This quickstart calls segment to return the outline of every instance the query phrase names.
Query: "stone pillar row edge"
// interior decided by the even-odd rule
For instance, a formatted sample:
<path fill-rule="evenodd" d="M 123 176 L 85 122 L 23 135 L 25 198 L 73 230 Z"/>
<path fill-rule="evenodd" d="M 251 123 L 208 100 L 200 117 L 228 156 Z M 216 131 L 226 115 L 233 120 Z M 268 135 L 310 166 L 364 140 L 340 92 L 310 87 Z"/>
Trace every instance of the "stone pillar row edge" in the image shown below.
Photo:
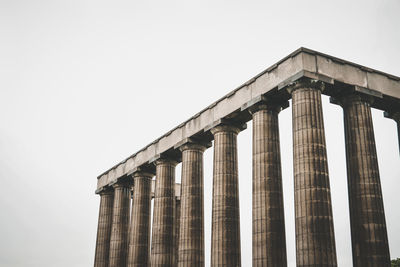
<path fill-rule="evenodd" d="M 321 93 L 324 89 L 324 83 L 308 79 L 295 82 L 288 86 L 287 91 L 292 95 L 294 162 L 296 235 L 296 256 L 297 266 L 337 266 L 334 232 L 321 99 Z M 361 93 L 352 92 L 346 95 L 336 96 L 334 102 L 343 106 L 345 122 L 346 153 L 348 174 L 353 256 L 354 266 L 367 266 L 376 264 L 386 266 L 390 260 L 382 196 L 370 108 L 370 98 Z M 151 253 L 152 266 L 204 266 L 204 239 L 203 235 L 204 211 L 202 193 L 191 199 L 189 194 L 183 197 L 181 205 L 175 202 L 174 186 L 176 162 L 165 158 L 160 158 L 155 163 L 160 185 L 155 187 L 161 188 L 154 198 L 159 200 L 154 210 L 153 227 L 161 229 L 152 232 L 153 237 Z M 214 138 L 214 146 L 211 266 L 241 266 L 240 245 L 240 226 L 237 157 L 237 134 L 245 128 L 228 120 L 221 120 L 209 128 Z M 136 233 L 149 236 L 149 223 L 139 223 L 140 218 L 131 221 L 129 243 L 126 239 L 129 223 L 129 182 L 120 180 L 111 186 L 115 189 L 107 188 L 100 192 L 101 199 L 95 257 L 95 266 L 148 266 L 149 250 L 146 238 L 134 242 Z M 274 155 L 275 170 L 260 170 L 275 172 L 278 199 L 273 203 L 280 203 L 273 218 L 278 218 L 284 227 L 283 208 L 282 191 L 280 177 L 279 132 L 276 124 L 280 106 L 261 101 L 248 108 L 253 117 L 253 189 L 259 178 L 266 179 L 257 174 L 257 166 L 261 164 L 256 158 L 263 146 L 275 146 L 271 144 L 256 144 L 254 136 L 267 135 L 258 131 L 266 126 L 255 122 L 256 117 L 262 115 L 266 121 L 273 124 L 268 126 L 272 140 L 279 145 L 271 150 Z M 286 266 L 286 249 L 284 228 L 271 234 L 257 230 L 258 211 L 253 208 L 253 266 Z M 191 141 L 179 145 L 180 150 L 190 158 L 187 168 L 182 168 L 182 190 L 193 192 L 202 192 L 203 174 L 202 158 L 204 150 L 209 146 Z M 137 197 L 138 205 L 132 208 L 148 210 L 151 198 L 138 187 Z M 282 244 L 274 249 L 272 245 L 259 249 L 257 241 L 267 238 L 264 236 L 256 237 L 261 233 L 274 238 L 276 244 Z M 201 221 L 198 231 L 202 233 L 200 239 L 190 236 L 187 225 L 192 226 L 192 219 Z M 151 173 L 138 172 L 133 174 L 134 179 L 140 177 L 150 185 L 140 185 L 151 189 Z M 177 221 L 166 222 L 170 215 L 175 216 L 180 205 L 182 206 L 180 223 L 183 227 L 176 227 Z M 384 113 L 396 121 L 400 130 L 400 111 Z M 364 216 L 363 206 L 372 203 L 367 213 L 373 208 L 377 208 L 376 215 Z M 371 233 L 357 233 L 362 225 L 378 224 L 376 228 L 367 230 Z M 353 169 L 358 167 L 357 162 L 367 162 L 367 171 Z M 266 198 L 269 194 L 261 193 L 255 196 L 253 191 L 253 206 L 256 196 L 268 202 Z M 199 218 L 189 218 L 186 213 L 194 209 Z M 356 191 L 369 186 L 374 187 L 368 192 Z M 368 173 L 377 174 L 368 178 L 361 176 Z M 195 187 L 189 181 L 196 181 L 200 183 Z M 315 160 L 306 162 L 303 158 L 312 158 Z M 108 232 L 109 233 L 109 248 L 106 243 Z M 354 137 L 361 132 L 353 129 L 362 129 L 360 136 Z M 197 244 L 192 244 L 191 240 L 198 240 Z M 185 248 L 198 247 L 190 251 Z M 361 199 L 364 192 L 367 199 Z M 363 185 L 357 187 L 357 181 Z M 314 206 L 317 200 L 320 206 Z M 278 139 L 273 139 L 277 132 Z M 354 173 L 361 175 L 354 178 Z M 224 214 L 224 221 L 219 217 Z M 132 209 L 132 220 L 135 215 Z M 182 159 L 183 166 L 186 160 Z M 309 185 L 307 189 L 302 186 Z M 319 207 L 324 203 L 324 208 Z"/>
<path fill-rule="evenodd" d="M 212 218 L 211 249 L 211 266 L 233 266 L 237 267 L 241 265 L 240 225 L 239 198 L 238 170 L 237 147 L 237 135 L 244 128 L 239 125 L 228 124 L 226 122 L 212 127 L 211 132 L 214 137 L 213 177 Z"/>
<path fill-rule="evenodd" d="M 390 258 L 384 207 L 379 171 L 373 126 L 371 111 L 371 105 L 373 98 L 367 95 L 353 92 L 349 92 L 335 97 L 331 102 L 338 104 L 342 107 L 344 119 L 345 139 L 347 174 L 351 233 L 353 262 L 353 266 L 357 267 L 366 266 L 390 266 Z M 394 119 L 398 119 L 395 112 Z"/>
<path fill-rule="evenodd" d="M 250 107 L 249 110 L 252 115 L 253 127 L 253 136 L 252 141 L 253 145 L 252 154 L 252 174 L 253 178 L 252 193 L 252 251 L 252 266 L 279 266 L 283 267 L 287 266 L 284 212 L 281 167 L 280 152 L 279 135 L 278 114 L 283 108 L 288 106 L 288 103 L 282 102 L 278 102 L 272 103 L 267 100 L 263 100 L 258 103 Z"/>
<path fill-rule="evenodd" d="M 296 82 L 287 88 L 292 97 L 293 164 L 295 203 L 295 224 L 296 246 L 296 265 L 300 267 L 323 266 L 337 267 L 337 262 L 334 229 L 327 157 L 323 116 L 322 112 L 321 91 L 325 88 L 323 83 L 310 80 Z"/>
<path fill-rule="evenodd" d="M 189 141 L 180 146 L 182 154 L 181 195 L 180 222 L 178 240 L 178 253 L 177 266 L 182 267 L 188 266 L 199 267 L 203 267 L 205 263 L 204 260 L 204 185 L 203 154 L 206 149 L 211 146 L 211 143 L 202 143 Z"/>

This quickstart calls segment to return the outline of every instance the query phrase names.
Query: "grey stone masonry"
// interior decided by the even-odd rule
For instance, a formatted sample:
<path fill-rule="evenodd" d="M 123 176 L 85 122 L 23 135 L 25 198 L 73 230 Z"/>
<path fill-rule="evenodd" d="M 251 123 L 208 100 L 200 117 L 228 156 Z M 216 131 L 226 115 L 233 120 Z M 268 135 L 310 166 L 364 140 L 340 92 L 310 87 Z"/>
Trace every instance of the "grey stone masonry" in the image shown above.
<path fill-rule="evenodd" d="M 358 94 L 345 95 L 338 100 L 343 108 L 344 116 L 347 169 L 347 173 L 349 194 L 350 216 L 352 241 L 353 267 L 371 267 L 375 266 L 390 267 L 390 259 L 386 225 L 383 200 L 381 186 L 372 120 L 370 105 L 371 98 Z"/>
<path fill-rule="evenodd" d="M 113 210 L 114 191 L 110 187 L 100 193 L 100 203 L 98 223 L 96 246 L 95 256 L 94 267 L 108 267 L 109 259 L 110 239 L 112 226 Z"/>
<path fill-rule="evenodd" d="M 179 243 L 180 230 L 180 226 L 181 206 L 181 199 L 178 197 L 176 197 L 175 200 L 174 223 L 174 266 L 177 266 L 178 262 L 178 255 Z"/>
<path fill-rule="evenodd" d="M 174 231 L 175 199 L 175 167 L 177 162 L 167 159 L 158 159 L 156 162 L 156 180 L 154 201 L 153 222 L 151 248 L 151 266 L 163 267 L 170 267 L 174 266 L 175 260 L 175 250 Z"/>
<path fill-rule="evenodd" d="M 156 266 L 204 266 L 203 145 L 207 145 L 214 140 L 211 252 L 211 266 L 241 266 L 241 258 L 237 139 L 238 133 L 245 128 L 247 122 L 253 119 L 253 219 L 253 266 L 287 266 L 278 120 L 278 113 L 292 98 L 293 152 L 296 249 L 296 262 L 298 267 L 337 267 L 337 261 L 324 125 L 321 100 L 321 93 L 332 97 L 333 103 L 340 104 L 344 111 L 348 182 L 354 266 L 388 266 L 390 257 L 375 143 L 370 109 L 374 108 L 385 111 L 385 115 L 397 121 L 400 154 L 400 77 L 389 74 L 305 48 L 300 48 L 205 108 L 138 151 L 113 166 L 98 176 L 96 193 L 101 196 L 95 258 L 95 267 Z M 182 161 L 182 188 L 175 181 L 175 165 Z M 135 177 L 131 221 L 129 225 L 130 197 L 130 179 Z M 151 198 L 154 198 L 153 223 L 149 222 Z M 143 173 L 156 173 L 156 180 L 149 179 L 151 175 Z M 149 229 L 152 229 L 149 249 Z"/>
<path fill-rule="evenodd" d="M 203 163 L 203 153 L 206 148 L 204 145 L 193 143 L 187 143 L 179 148 L 182 152 L 181 203 L 180 232 L 179 238 L 178 267 L 200 267 L 204 266 L 204 212 Z"/>
<path fill-rule="evenodd" d="M 237 136 L 241 129 L 237 127 L 229 125 L 219 125 L 210 130 L 214 136 L 213 194 L 212 207 L 212 222 L 211 255 L 211 267 L 224 266 L 236 267 L 241 266 L 240 227 L 239 202 L 238 173 L 237 148 Z"/>
<path fill-rule="evenodd" d="M 297 83 L 290 88 L 292 96 L 292 107 L 294 171 L 295 210 L 296 254 L 296 261 L 298 267 L 337 266 L 333 220 L 327 159 L 325 138 L 321 99 L 321 91 L 319 85 L 310 81 L 306 80 Z"/>
<path fill-rule="evenodd" d="M 300 48 L 259 74 L 205 108 L 186 121 L 166 133 L 162 136 L 98 176 L 97 186 L 98 190 L 125 175 L 129 175 L 137 168 L 148 163 L 152 158 L 169 150 L 184 139 L 192 137 L 199 133 L 204 132 L 206 127 L 221 119 L 228 118 L 245 104 L 262 95 L 271 94 L 295 81 L 306 77 L 326 82 L 330 84 L 342 83 L 355 86 L 356 90 L 372 92 L 382 100 L 374 102 L 374 107 L 380 109 L 387 108 L 389 99 L 394 99 L 394 106 L 400 107 L 400 78 L 325 54 L 305 48 Z M 331 91 L 326 89 L 325 94 L 331 95 Z"/>
<path fill-rule="evenodd" d="M 150 223 L 151 213 L 151 185 L 153 174 L 144 172 L 137 172 L 133 174 L 134 188 L 131 221 L 128 255 L 128 267 L 140 267 L 149 265 L 150 239 L 150 229 L 151 221 Z"/>
<path fill-rule="evenodd" d="M 253 120 L 253 191 L 252 195 L 253 201 L 253 231 L 252 235 L 253 251 L 253 266 L 268 267 L 278 266 L 282 267 L 287 266 L 286 251 L 285 230 L 283 196 L 281 170 L 279 135 L 278 114 L 281 109 L 281 105 L 262 102 L 250 108 Z"/>
<path fill-rule="evenodd" d="M 124 181 L 120 181 L 113 185 L 114 189 L 113 215 L 112 224 L 112 228 L 110 242 L 109 267 L 119 267 L 126 266 L 128 243 L 129 217 L 131 194 L 131 187 L 130 183 Z"/>

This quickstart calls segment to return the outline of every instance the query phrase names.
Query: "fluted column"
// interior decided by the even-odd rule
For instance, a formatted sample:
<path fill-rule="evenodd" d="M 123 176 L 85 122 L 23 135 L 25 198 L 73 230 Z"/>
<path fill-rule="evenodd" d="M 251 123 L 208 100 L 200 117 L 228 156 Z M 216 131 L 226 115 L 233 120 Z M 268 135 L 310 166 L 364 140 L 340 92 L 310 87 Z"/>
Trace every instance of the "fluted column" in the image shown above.
<path fill-rule="evenodd" d="M 180 231 L 179 240 L 178 263 L 178 267 L 200 267 L 204 266 L 204 205 L 203 198 L 204 194 L 203 183 L 203 153 L 206 147 L 198 144 L 189 143 L 184 145 L 180 148 L 182 152 L 182 174 L 181 178 L 182 182 L 181 197 L 181 210 Z"/>
<path fill-rule="evenodd" d="M 262 103 L 250 109 L 253 119 L 253 195 L 252 193 L 253 202 L 253 267 L 260 266 L 268 267 L 277 266 L 282 267 L 287 266 L 286 251 L 285 230 L 281 166 L 279 136 L 278 115 L 281 106 L 264 103 Z"/>
<path fill-rule="evenodd" d="M 180 197 L 176 197 L 175 200 L 175 206 L 174 225 L 174 246 L 175 250 L 174 255 L 174 266 L 177 266 L 178 264 L 178 256 L 179 246 L 180 226 L 181 206 L 181 201 Z"/>
<path fill-rule="evenodd" d="M 304 81 L 296 84 L 289 89 L 292 95 L 292 103 L 294 170 L 295 204 L 296 248 L 296 258 L 297 266 L 311 267 L 312 266 L 337 266 L 333 220 L 327 159 L 325 138 L 321 99 L 321 92 L 317 83 L 310 81 Z"/>
<path fill-rule="evenodd" d="M 344 114 L 345 135 L 346 147 L 347 171 L 349 195 L 350 213 L 352 243 L 353 261 L 353 266 L 358 267 L 379 266 L 390 266 L 390 260 L 386 226 L 384 208 L 379 172 L 372 119 L 369 101 L 366 97 L 356 94 L 343 96 L 339 101 L 343 108 Z"/>
<path fill-rule="evenodd" d="M 220 125 L 210 130 L 214 136 L 214 154 L 213 177 L 213 191 L 212 214 L 212 233 L 211 256 L 211 266 L 229 266 L 234 267 L 241 266 L 240 229 L 239 202 L 238 175 L 237 146 L 237 136 L 240 130 L 239 128 L 227 125 Z"/>
<path fill-rule="evenodd" d="M 110 242 L 113 213 L 113 205 L 114 193 L 111 187 L 106 189 L 100 192 L 100 204 L 99 213 L 97 234 L 94 267 L 108 267 Z"/>
<path fill-rule="evenodd" d="M 109 267 L 121 267 L 126 266 L 128 243 L 129 217 L 131 195 L 130 190 L 130 184 L 125 181 L 120 181 L 113 185 L 114 189 L 113 215 L 111 236 L 110 243 Z"/>
<path fill-rule="evenodd" d="M 151 199 L 151 181 L 154 174 L 143 172 L 137 172 L 133 174 L 134 185 L 133 202 L 131 218 L 131 223 L 128 254 L 128 267 L 143 267 L 149 266 L 150 237 Z"/>
<path fill-rule="evenodd" d="M 175 167 L 177 162 L 166 159 L 160 159 L 156 161 L 156 179 L 154 203 L 153 221 L 151 253 L 151 266 L 166 266 L 164 267 L 174 266 L 174 256 L 175 252 L 174 241 L 174 221 L 175 199 Z"/>

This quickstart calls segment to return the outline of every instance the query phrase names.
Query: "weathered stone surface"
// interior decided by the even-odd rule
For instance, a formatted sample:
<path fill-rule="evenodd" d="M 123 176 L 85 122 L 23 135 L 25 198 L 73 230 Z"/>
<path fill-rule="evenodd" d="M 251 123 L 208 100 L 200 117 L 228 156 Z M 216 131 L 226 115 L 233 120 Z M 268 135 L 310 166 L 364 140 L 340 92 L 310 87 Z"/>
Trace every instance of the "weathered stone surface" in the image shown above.
<path fill-rule="evenodd" d="M 114 194 L 113 189 L 109 188 L 100 193 L 100 205 L 99 212 L 98 225 L 96 245 L 95 257 L 94 266 L 97 267 L 108 267 L 109 257 L 110 241 L 112 225 L 113 211 L 113 206 Z"/>
<path fill-rule="evenodd" d="M 211 267 L 222 266 L 230 266 L 234 267 L 241 266 L 240 229 L 239 201 L 238 180 L 237 142 L 237 135 L 241 129 L 236 127 L 225 125 L 214 127 L 211 131 L 214 136 L 214 155 L 213 178 L 212 224 Z"/>
<path fill-rule="evenodd" d="M 137 266 L 135 267 L 149 266 L 150 238 L 150 228 L 151 224 L 150 220 L 151 216 L 151 181 L 153 174 L 142 172 L 138 172 L 133 175 L 134 185 L 130 232 L 128 255 L 128 262 L 127 266 L 132 267 Z"/>
<path fill-rule="evenodd" d="M 283 197 L 280 152 L 279 137 L 278 114 L 280 110 L 280 106 L 266 103 L 261 103 L 251 108 L 253 119 L 253 225 L 253 267 L 259 266 L 269 267 L 278 266 L 282 267 L 287 266 L 286 251 L 285 230 Z"/>
<path fill-rule="evenodd" d="M 177 266 L 178 262 L 178 258 L 179 242 L 180 230 L 180 226 L 181 206 L 181 199 L 176 197 L 175 200 L 175 204 L 174 223 L 174 266 Z"/>
<path fill-rule="evenodd" d="M 307 267 L 328 266 L 337 266 L 334 231 L 332 213 L 328 168 L 321 101 L 321 90 L 314 88 L 312 83 L 300 83 L 292 87 L 292 102 L 294 170 L 295 202 L 296 238 L 296 258 L 297 266 Z"/>
<path fill-rule="evenodd" d="M 209 125 L 218 120 L 225 118 L 230 115 L 246 103 L 259 96 L 270 92 L 291 80 L 293 81 L 302 77 L 314 78 L 324 80 L 336 81 L 364 88 L 368 90 L 374 91 L 383 96 L 400 100 L 400 78 L 324 54 L 319 52 L 304 48 L 300 48 L 278 62 L 198 113 L 185 122 L 181 124 L 136 153 L 99 176 L 97 188 L 99 189 L 113 182 L 123 175 L 129 174 L 134 169 L 146 163 L 156 155 L 164 152 L 173 147 L 182 140 L 190 137 L 202 131 Z"/>
<path fill-rule="evenodd" d="M 174 244 L 174 231 L 175 199 L 175 167 L 177 162 L 166 159 L 160 159 L 156 161 L 156 181 L 154 202 L 153 221 L 151 249 L 151 266 L 159 266 L 170 267 L 174 266 L 175 261 L 174 256 L 176 251 Z"/>
<path fill-rule="evenodd" d="M 188 266 L 199 267 L 204 266 L 204 207 L 203 168 L 203 153 L 206 147 L 198 144 L 189 143 L 184 145 L 180 148 L 182 152 L 181 205 L 180 228 L 179 240 L 178 263 L 178 267 L 190 267 Z"/>
<path fill-rule="evenodd" d="M 114 189 L 113 215 L 112 224 L 112 229 L 110 241 L 109 267 L 117 267 L 126 266 L 128 243 L 129 217 L 131 195 L 130 190 L 130 184 L 126 182 L 119 182 L 113 185 Z"/>
<path fill-rule="evenodd" d="M 379 172 L 372 119 L 369 101 L 365 97 L 355 94 L 342 97 L 341 104 L 343 108 L 344 114 L 346 149 L 347 169 L 349 196 L 351 229 L 353 260 L 354 267 L 377 266 L 390 266 L 390 259 L 385 217 L 381 186 Z"/>
<path fill-rule="evenodd" d="M 122 185 L 126 177 L 149 164 L 156 158 L 163 156 L 179 157 L 177 146 L 187 139 L 202 138 L 209 141 L 213 138 L 208 131 L 212 128 L 215 143 L 214 156 L 212 240 L 211 266 L 240 266 L 240 243 L 236 138 L 239 128 L 228 126 L 227 121 L 242 124 L 252 119 L 247 110 L 261 99 L 287 100 L 291 97 L 283 88 L 295 83 L 290 90 L 293 100 L 293 127 L 296 235 L 297 261 L 298 266 L 336 266 L 336 256 L 329 182 L 320 92 L 310 81 L 317 80 L 328 84 L 324 93 L 333 96 L 351 89 L 359 93 L 370 94 L 374 101 L 372 107 L 392 111 L 400 111 L 400 78 L 311 50 L 301 48 L 283 59 L 142 149 L 99 176 L 96 193 L 101 193 L 115 183 L 115 199 L 101 197 L 95 266 L 107 266 L 107 254 L 110 266 L 125 266 L 126 261 L 129 212 L 129 185 Z M 372 264 L 385 265 L 388 258 L 387 240 L 379 178 L 374 145 L 372 124 L 368 112 L 355 99 L 344 114 L 351 119 L 346 122 L 346 134 L 353 243 L 353 255 L 363 263 L 356 262 L 355 266 Z M 278 134 L 276 116 L 270 112 L 265 113 L 254 114 L 254 200 L 253 204 L 254 210 L 254 265 L 276 264 L 284 267 L 284 228 L 281 197 L 281 181 L 269 177 L 280 177 L 279 163 L 279 140 L 275 139 Z M 177 264 L 182 257 L 182 265 L 197 265 L 186 261 L 199 257 L 200 266 L 204 265 L 204 250 L 197 256 L 198 246 L 193 244 L 199 240 L 194 233 L 198 212 L 196 194 L 192 194 L 183 205 L 182 224 L 189 224 L 182 227 L 182 235 L 179 239 L 179 201 L 175 201 L 176 193 L 181 190 L 174 190 L 174 163 L 160 159 L 157 163 L 157 183 L 155 197 L 151 258 L 152 266 L 169 266 Z M 132 241 L 132 255 L 141 254 L 131 257 L 145 259 L 144 253 L 134 249 L 135 243 L 145 242 L 145 238 Z M 147 224 L 136 218 L 142 211 L 132 213 L 132 225 L 136 223 L 142 227 Z M 184 243 L 181 257 L 176 255 L 179 240 Z M 390 116 L 397 121 L 400 130 L 399 114 Z M 192 181 L 187 190 L 194 190 L 196 184 Z M 129 231 L 132 238 L 136 229 L 133 225 Z M 192 217 L 186 221 L 188 210 Z M 198 163 L 189 166 L 194 170 Z M 111 200 L 114 206 L 110 213 Z M 147 209 L 146 205 L 142 205 L 141 209 Z"/>

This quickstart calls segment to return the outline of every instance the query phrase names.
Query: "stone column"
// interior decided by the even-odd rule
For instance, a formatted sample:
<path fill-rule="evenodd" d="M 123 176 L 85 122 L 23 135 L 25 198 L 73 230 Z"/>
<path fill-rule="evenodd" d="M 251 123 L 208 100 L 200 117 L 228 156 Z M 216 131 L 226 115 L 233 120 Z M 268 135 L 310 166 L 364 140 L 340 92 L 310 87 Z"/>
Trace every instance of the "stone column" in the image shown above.
<path fill-rule="evenodd" d="M 214 137 L 214 154 L 213 177 L 213 192 L 212 215 L 212 233 L 211 256 L 211 267 L 222 266 L 227 266 L 236 267 L 241 266 L 240 229 L 239 202 L 238 175 L 237 146 L 237 136 L 241 129 L 228 125 L 219 125 L 210 130 Z"/>
<path fill-rule="evenodd" d="M 156 161 L 156 179 L 154 203 L 153 221 L 151 253 L 151 266 L 162 266 L 167 267 L 174 266 L 174 256 L 175 252 L 174 241 L 174 221 L 175 199 L 175 167 L 178 162 L 166 159 L 160 159 Z"/>
<path fill-rule="evenodd" d="M 126 181 L 119 181 L 113 185 L 114 189 L 113 215 L 111 236 L 110 243 L 109 263 L 109 267 L 117 267 L 126 266 L 128 243 L 129 217 L 131 195 L 130 190 L 130 184 Z"/>
<path fill-rule="evenodd" d="M 131 223 L 128 254 L 128 267 L 140 267 L 149 265 L 150 238 L 151 198 L 151 181 L 154 174 L 139 171 L 139 172 L 134 173 L 133 177 L 134 183 L 133 204 L 132 208 Z"/>
<path fill-rule="evenodd" d="M 342 97 L 339 102 L 343 108 L 344 116 L 347 168 L 352 242 L 353 262 L 353 266 L 357 267 L 374 266 L 390 266 L 390 258 L 383 201 L 375 143 L 374 132 L 369 100 L 365 97 L 357 94 L 353 94 Z"/>
<path fill-rule="evenodd" d="M 99 193 L 100 195 L 100 205 L 98 223 L 97 235 L 95 256 L 94 267 L 108 267 L 109 257 L 110 240 L 112 223 L 113 213 L 113 205 L 114 193 L 111 188 L 107 188 Z"/>
<path fill-rule="evenodd" d="M 393 119 L 397 124 L 398 133 L 398 137 L 399 153 L 400 151 L 400 111 L 394 111 L 392 112 L 385 112 L 384 115 L 385 117 Z"/>
<path fill-rule="evenodd" d="M 281 170 L 279 135 L 278 114 L 281 109 L 279 105 L 268 104 L 264 102 L 255 106 L 250 108 L 253 119 L 253 210 L 253 266 L 278 266 L 282 267 L 287 266 L 286 251 L 285 230 L 283 196 Z"/>
<path fill-rule="evenodd" d="M 178 263 L 178 267 L 187 267 L 191 266 L 196 267 L 200 267 L 204 266 L 204 205 L 203 198 L 204 194 L 203 183 L 203 153 L 207 147 L 197 144 L 191 143 L 187 143 L 180 148 L 182 152 L 181 201 L 181 210 L 180 231 L 179 240 Z"/>
<path fill-rule="evenodd" d="M 329 179 L 322 108 L 321 101 L 321 90 L 317 83 L 310 81 L 303 81 L 297 83 L 290 88 L 292 96 L 293 149 L 294 159 L 295 216 L 296 234 L 296 258 L 297 266 L 311 267 L 312 266 L 337 266 L 333 220 Z"/>
<path fill-rule="evenodd" d="M 177 266 L 178 264 L 178 256 L 179 246 L 180 226 L 181 206 L 181 201 L 180 197 L 176 197 L 175 200 L 175 205 L 174 224 L 174 246 L 175 250 L 174 255 L 174 266 Z"/>

